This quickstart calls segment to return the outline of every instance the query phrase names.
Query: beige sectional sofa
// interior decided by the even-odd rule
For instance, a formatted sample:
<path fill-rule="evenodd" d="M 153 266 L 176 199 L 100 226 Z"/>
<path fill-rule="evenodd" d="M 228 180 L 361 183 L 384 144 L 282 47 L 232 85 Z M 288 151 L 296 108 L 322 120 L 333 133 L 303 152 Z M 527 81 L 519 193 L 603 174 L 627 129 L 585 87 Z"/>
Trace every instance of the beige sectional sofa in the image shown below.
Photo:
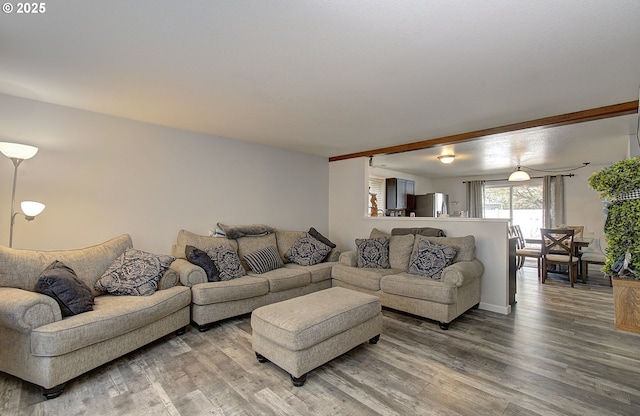
<path fill-rule="evenodd" d="M 171 267 L 178 272 L 181 284 L 190 288 L 192 292 L 191 321 L 201 331 L 205 331 L 216 321 L 248 313 L 261 306 L 300 296 L 331 287 L 331 269 L 337 262 L 340 252 L 333 248 L 324 261 L 318 264 L 303 266 L 289 262 L 284 255 L 305 232 L 297 231 L 274 230 L 264 235 L 249 235 L 236 238 L 215 237 L 199 235 L 185 230 L 179 230 L 176 243 L 172 249 L 172 254 L 176 259 Z M 249 266 L 243 260 L 243 268 L 248 271 L 246 276 L 224 281 L 209 281 L 203 268 L 188 261 L 185 257 L 186 246 L 193 246 L 202 251 L 224 245 L 231 247 L 241 260 L 246 255 L 271 246 L 276 246 L 284 267 L 258 274 L 251 271 Z"/>
<path fill-rule="evenodd" d="M 332 268 L 332 285 L 346 288 L 378 296 L 381 301 L 382 306 L 406 312 L 437 321 L 442 329 L 448 329 L 449 323 L 469 309 L 478 306 L 480 301 L 480 280 L 484 270 L 483 264 L 475 256 L 475 240 L 474 236 L 456 237 L 438 237 L 409 234 L 393 235 L 373 229 L 369 238 L 388 237 L 388 244 L 390 268 L 358 268 L 358 251 L 350 251 L 342 253 L 339 258 L 339 264 Z M 414 250 L 420 240 L 427 240 L 441 244 L 455 246 L 457 251 L 452 264 L 443 269 L 440 280 L 436 280 L 408 273 L 410 259 Z"/>
<path fill-rule="evenodd" d="M 18 250 L 0 246 L 0 352 L 0 370 L 42 387 L 44 395 L 48 398 L 57 397 L 62 391 L 66 382 L 80 375 L 172 332 L 183 330 L 189 323 L 190 289 L 177 285 L 178 277 L 174 270 L 167 270 L 160 278 L 154 293 L 146 296 L 117 296 L 96 291 L 94 285 L 108 268 L 126 251 L 132 248 L 130 235 L 123 235 L 98 245 L 77 250 L 48 251 Z M 59 303 L 52 297 L 34 291 L 41 272 L 56 260 L 68 265 L 95 295 L 93 310 L 63 317 Z"/>

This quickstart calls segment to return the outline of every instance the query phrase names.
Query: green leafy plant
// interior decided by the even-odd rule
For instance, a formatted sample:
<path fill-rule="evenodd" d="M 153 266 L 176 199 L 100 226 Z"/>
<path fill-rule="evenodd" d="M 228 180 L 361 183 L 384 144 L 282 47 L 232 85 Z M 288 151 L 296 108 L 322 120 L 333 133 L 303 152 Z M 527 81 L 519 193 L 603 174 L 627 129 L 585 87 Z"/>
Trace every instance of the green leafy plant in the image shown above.
<path fill-rule="evenodd" d="M 588 180 L 589 186 L 600 193 L 600 197 L 611 201 L 608 210 L 604 231 L 607 239 L 608 249 L 606 255 L 606 261 L 603 271 L 613 275 L 612 267 L 618 258 L 625 255 L 628 250 L 631 255 L 630 268 L 636 272 L 640 272 L 640 201 L 637 196 L 630 198 L 628 194 L 640 189 L 640 157 L 636 157 L 617 162 L 591 175 Z M 634 276 L 640 280 L 640 273 Z"/>

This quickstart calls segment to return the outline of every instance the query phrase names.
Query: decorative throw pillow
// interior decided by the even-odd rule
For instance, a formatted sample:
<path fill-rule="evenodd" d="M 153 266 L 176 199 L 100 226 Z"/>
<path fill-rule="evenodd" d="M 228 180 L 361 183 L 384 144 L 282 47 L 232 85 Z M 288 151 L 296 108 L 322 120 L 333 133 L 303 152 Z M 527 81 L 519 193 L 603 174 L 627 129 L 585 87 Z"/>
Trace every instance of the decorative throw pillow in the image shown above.
<path fill-rule="evenodd" d="M 127 249 L 124 253 L 115 260 L 103 274 L 93 287 L 97 290 L 107 292 L 114 295 L 124 295 L 145 296 L 152 295 L 157 290 L 158 282 L 161 276 L 176 258 L 174 256 L 154 254 L 135 249 Z"/>
<path fill-rule="evenodd" d="M 226 245 L 222 245 L 217 247 L 207 249 L 206 252 L 212 259 L 219 273 L 219 277 L 221 281 L 226 281 L 247 275 L 246 272 L 242 265 L 237 253 L 230 247 Z"/>
<path fill-rule="evenodd" d="M 243 257 L 253 272 L 260 274 L 268 272 L 268 271 L 284 267 L 284 263 L 280 257 L 277 248 L 274 246 L 269 246 L 248 254 Z"/>
<path fill-rule="evenodd" d="M 226 238 L 231 239 L 237 239 L 244 236 L 261 236 L 273 233 L 276 231 L 274 228 L 263 224 L 233 225 L 229 225 L 218 223 L 217 225 L 225 234 Z"/>
<path fill-rule="evenodd" d="M 419 240 L 415 246 L 410 260 L 407 272 L 412 274 L 430 278 L 436 280 L 440 280 L 443 269 L 451 264 L 457 252 L 456 246 L 449 246 L 432 242 L 428 240 Z"/>
<path fill-rule="evenodd" d="M 328 239 L 320 233 L 313 227 L 311 227 L 308 232 L 310 235 L 319 241 L 325 244 L 331 248 L 336 248 L 336 244 L 333 243 Z"/>
<path fill-rule="evenodd" d="M 306 231 L 302 236 L 298 238 L 294 244 L 285 254 L 285 258 L 291 262 L 304 266 L 308 266 L 317 264 L 323 261 L 331 250 L 331 247 L 313 237 Z"/>
<path fill-rule="evenodd" d="M 377 237 L 379 238 L 359 239 L 355 239 L 358 255 L 357 267 L 362 268 L 390 268 L 389 257 L 389 239 L 385 237 Z"/>
<path fill-rule="evenodd" d="M 210 282 L 218 281 L 220 280 L 217 269 L 213 261 L 206 252 L 188 244 L 185 249 L 185 256 L 187 260 L 191 263 L 200 267 L 204 270 L 207 276 L 207 280 Z"/>
<path fill-rule="evenodd" d="M 83 282 L 79 279 L 74 271 L 63 263 L 59 261 L 55 261 L 40 274 L 35 289 L 36 292 L 52 297 L 59 304 L 61 311 L 63 317 L 70 316 L 93 310 L 94 296 L 90 288 Z"/>

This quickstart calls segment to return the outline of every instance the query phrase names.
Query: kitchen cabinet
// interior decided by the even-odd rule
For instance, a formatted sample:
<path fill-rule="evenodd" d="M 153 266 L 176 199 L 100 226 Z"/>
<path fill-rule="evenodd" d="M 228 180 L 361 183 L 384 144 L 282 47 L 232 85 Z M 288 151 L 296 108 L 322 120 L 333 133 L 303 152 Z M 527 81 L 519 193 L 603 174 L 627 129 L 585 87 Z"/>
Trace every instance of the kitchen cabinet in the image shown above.
<path fill-rule="evenodd" d="M 402 210 L 408 208 L 407 201 L 407 196 L 413 196 L 415 193 L 415 181 L 398 178 L 386 178 L 386 209 Z"/>

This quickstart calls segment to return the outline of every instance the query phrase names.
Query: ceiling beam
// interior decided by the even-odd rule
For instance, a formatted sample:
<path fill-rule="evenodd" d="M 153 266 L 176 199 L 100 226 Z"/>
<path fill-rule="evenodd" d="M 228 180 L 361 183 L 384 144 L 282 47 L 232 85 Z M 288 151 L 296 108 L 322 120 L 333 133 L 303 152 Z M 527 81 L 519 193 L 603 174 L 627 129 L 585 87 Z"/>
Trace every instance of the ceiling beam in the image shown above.
<path fill-rule="evenodd" d="M 424 149 L 446 144 L 451 144 L 483 138 L 492 135 L 503 134 L 528 129 L 544 129 L 590 121 L 638 113 L 639 100 L 623 103 L 554 116 L 497 127 L 437 138 L 424 140 L 416 142 L 342 155 L 330 157 L 329 162 L 362 157 L 368 157 L 385 154 L 392 154 Z"/>

